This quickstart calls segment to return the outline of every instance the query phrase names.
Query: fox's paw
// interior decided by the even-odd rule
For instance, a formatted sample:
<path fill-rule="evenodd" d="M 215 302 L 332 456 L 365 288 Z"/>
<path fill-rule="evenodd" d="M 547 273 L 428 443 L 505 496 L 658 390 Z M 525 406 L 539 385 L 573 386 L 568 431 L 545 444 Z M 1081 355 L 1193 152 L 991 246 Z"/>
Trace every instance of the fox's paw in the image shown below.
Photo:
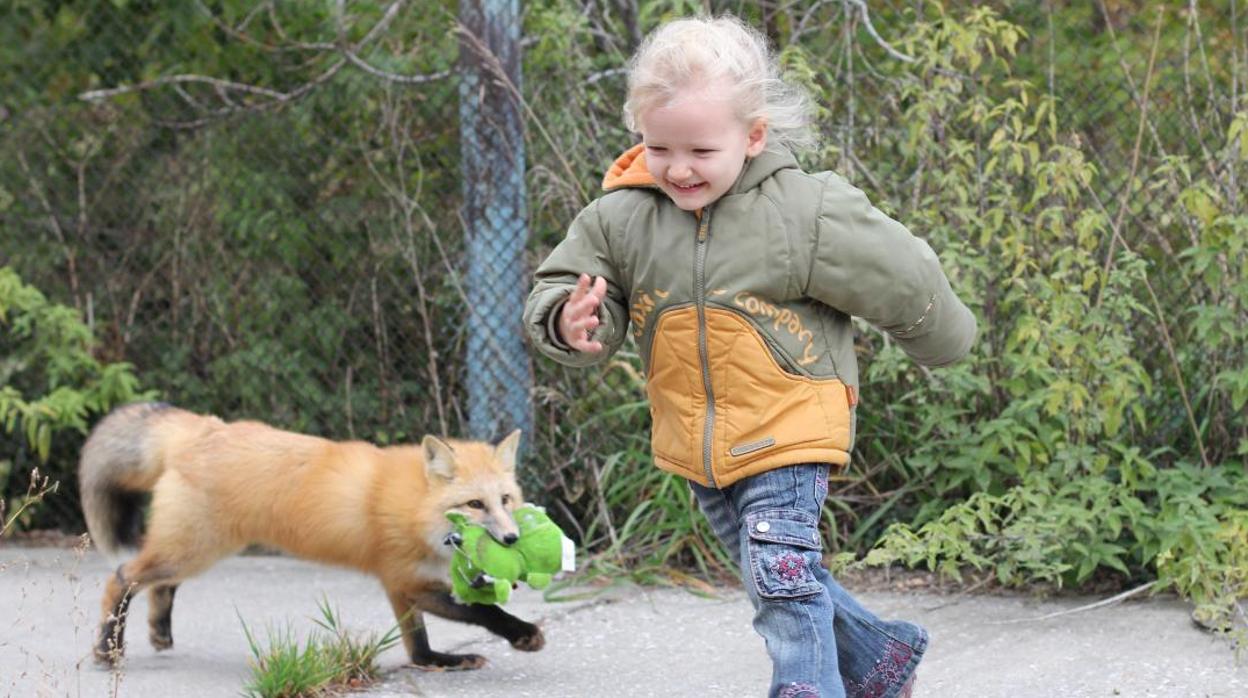
<path fill-rule="evenodd" d="M 419 669 L 432 672 L 473 670 L 481 668 L 486 665 L 486 660 L 483 656 L 475 654 L 449 654 L 432 652 L 427 656 L 413 658 L 413 664 Z"/>
<path fill-rule="evenodd" d="M 149 637 L 150 643 L 155 650 L 160 651 L 171 649 L 173 646 L 173 639 L 171 634 L 164 633 L 150 632 Z"/>
<path fill-rule="evenodd" d="M 95 664 L 103 668 L 111 669 L 117 667 L 121 663 L 123 656 L 122 648 L 112 645 L 112 643 L 99 643 L 93 650 L 93 656 Z"/>
<path fill-rule="evenodd" d="M 520 651 L 533 652 L 541 650 L 545 644 L 545 639 L 540 627 L 531 624 L 524 632 L 509 640 L 512 647 Z"/>
<path fill-rule="evenodd" d="M 93 657 L 96 664 L 102 667 L 111 668 L 118 666 L 122 661 L 124 650 L 124 644 L 116 626 L 105 626 L 101 631 L 93 648 Z"/>

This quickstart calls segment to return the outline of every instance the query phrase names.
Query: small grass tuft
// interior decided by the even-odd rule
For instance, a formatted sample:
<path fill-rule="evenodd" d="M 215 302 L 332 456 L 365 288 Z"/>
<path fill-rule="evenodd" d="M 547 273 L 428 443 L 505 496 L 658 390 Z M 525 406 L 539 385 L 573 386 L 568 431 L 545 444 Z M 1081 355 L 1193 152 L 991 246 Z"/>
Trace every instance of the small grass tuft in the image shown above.
<path fill-rule="evenodd" d="M 396 625 L 380 637 L 373 633 L 363 640 L 352 636 L 341 624 L 338 614 L 325 598 L 318 605 L 321 617 L 314 620 L 319 629 L 313 632 L 301 646 L 291 627 L 269 632 L 268 647 L 262 647 L 240 616 L 252 656 L 252 679 L 244 688 L 244 695 L 260 698 L 299 698 L 324 695 L 339 688 L 358 688 L 374 681 L 380 673 L 376 658 L 399 641 L 399 631 Z"/>

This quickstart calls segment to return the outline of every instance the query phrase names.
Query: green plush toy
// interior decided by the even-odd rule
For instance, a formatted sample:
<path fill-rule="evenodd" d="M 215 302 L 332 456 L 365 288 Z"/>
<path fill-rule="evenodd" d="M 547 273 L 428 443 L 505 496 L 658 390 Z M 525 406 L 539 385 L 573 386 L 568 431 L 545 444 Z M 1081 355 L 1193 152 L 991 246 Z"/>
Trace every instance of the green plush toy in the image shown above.
<path fill-rule="evenodd" d="M 517 582 L 524 581 L 533 589 L 542 589 L 549 585 L 555 573 L 575 569 L 573 542 L 550 519 L 542 508 L 531 504 L 525 504 L 515 510 L 514 515 L 519 531 L 518 541 L 508 547 L 489 535 L 485 528 L 469 521 L 465 515 L 448 511 L 446 515 L 454 527 L 444 541 L 455 548 L 450 567 L 453 594 L 462 602 L 470 604 L 502 604 L 508 600 L 510 592 Z"/>

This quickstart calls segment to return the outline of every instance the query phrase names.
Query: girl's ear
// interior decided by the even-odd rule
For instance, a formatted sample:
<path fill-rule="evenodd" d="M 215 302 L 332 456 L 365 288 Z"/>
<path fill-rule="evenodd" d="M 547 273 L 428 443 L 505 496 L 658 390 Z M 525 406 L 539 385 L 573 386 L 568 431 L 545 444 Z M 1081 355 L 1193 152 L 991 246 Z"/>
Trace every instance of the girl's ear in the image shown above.
<path fill-rule="evenodd" d="M 747 134 L 747 146 L 746 153 L 747 157 L 755 157 L 761 153 L 766 147 L 767 135 L 767 125 L 765 119 L 759 118 L 753 122 Z"/>

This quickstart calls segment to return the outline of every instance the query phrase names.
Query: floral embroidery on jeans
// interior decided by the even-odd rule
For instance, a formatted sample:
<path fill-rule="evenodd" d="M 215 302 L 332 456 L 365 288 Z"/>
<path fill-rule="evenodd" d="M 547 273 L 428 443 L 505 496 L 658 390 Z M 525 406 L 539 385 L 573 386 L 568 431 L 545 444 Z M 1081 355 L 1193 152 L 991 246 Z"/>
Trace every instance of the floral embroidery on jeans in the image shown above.
<path fill-rule="evenodd" d="M 791 584 L 804 579 L 806 572 L 806 562 L 803 556 L 794 552 L 787 552 L 772 559 L 770 563 L 770 569 L 780 580 L 787 584 Z"/>
<path fill-rule="evenodd" d="M 889 690 L 902 684 L 904 679 L 902 672 L 910 661 L 914 653 L 911 647 L 895 640 L 891 640 L 886 644 L 884 654 L 868 674 L 860 682 L 851 687 L 847 694 L 848 698 L 880 698 L 888 694 Z"/>
<path fill-rule="evenodd" d="M 795 682 L 783 686 L 778 694 L 778 698 L 819 698 L 818 690 L 814 684 L 803 682 Z"/>

